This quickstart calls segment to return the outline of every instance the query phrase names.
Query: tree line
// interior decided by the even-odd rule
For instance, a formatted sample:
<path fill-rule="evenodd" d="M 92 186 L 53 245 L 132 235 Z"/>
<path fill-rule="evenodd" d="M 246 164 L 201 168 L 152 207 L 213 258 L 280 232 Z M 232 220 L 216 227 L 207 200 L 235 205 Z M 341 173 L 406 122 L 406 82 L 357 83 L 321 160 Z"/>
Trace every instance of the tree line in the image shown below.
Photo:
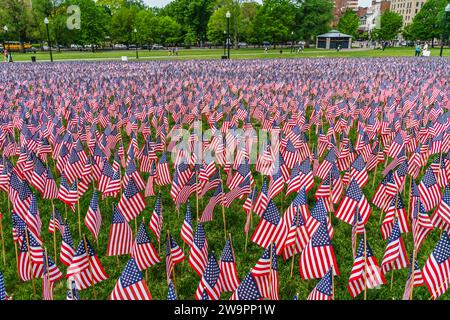
<path fill-rule="evenodd" d="M 46 16 L 49 20 L 49 28 L 50 38 L 53 44 L 68 46 L 72 44 L 89 45 L 96 45 L 121 43 L 126 45 L 139 44 L 184 45 L 222 45 L 225 39 L 226 23 L 225 13 L 230 11 L 230 37 L 234 47 L 240 42 L 260 44 L 266 41 L 275 44 L 301 40 L 308 44 L 315 41 L 315 36 L 330 30 L 333 17 L 333 2 L 329 0 L 263 0 L 261 4 L 253 1 L 233 0 L 174 0 L 162 8 L 148 7 L 140 0 L 0 0 L 0 22 L 8 26 L 8 33 L 1 32 L 2 39 L 44 44 L 47 40 L 46 27 L 43 21 Z M 413 38 L 428 39 L 442 30 L 443 15 L 438 12 L 448 0 L 428 0 L 414 20 L 413 24 L 403 30 L 406 37 Z M 389 11 L 381 20 L 381 27 L 369 36 L 374 39 L 390 40 L 400 32 L 402 25 L 401 17 Z M 338 25 L 340 31 L 356 37 L 365 37 L 358 33 L 359 19 L 354 12 L 349 11 L 342 16 Z M 426 23 L 427 27 L 419 26 Z"/>

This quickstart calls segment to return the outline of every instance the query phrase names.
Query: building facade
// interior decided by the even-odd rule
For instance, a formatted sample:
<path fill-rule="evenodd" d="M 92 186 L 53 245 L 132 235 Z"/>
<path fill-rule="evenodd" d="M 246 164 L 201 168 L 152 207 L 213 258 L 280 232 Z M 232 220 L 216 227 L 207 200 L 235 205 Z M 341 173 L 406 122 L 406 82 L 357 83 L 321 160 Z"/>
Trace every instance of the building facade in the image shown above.
<path fill-rule="evenodd" d="M 370 32 L 372 30 L 376 28 L 380 28 L 380 23 L 381 15 L 387 10 L 391 9 L 392 2 L 385 0 L 372 0 L 371 6 L 367 8 L 367 11 L 364 17 L 360 17 L 361 24 L 360 31 L 366 31 Z"/>
<path fill-rule="evenodd" d="M 405 26 L 411 24 L 413 19 L 415 16 L 420 10 L 424 4 L 426 0 L 392 0 L 391 3 L 391 11 L 395 12 L 399 14 L 403 17 L 403 26 Z"/>

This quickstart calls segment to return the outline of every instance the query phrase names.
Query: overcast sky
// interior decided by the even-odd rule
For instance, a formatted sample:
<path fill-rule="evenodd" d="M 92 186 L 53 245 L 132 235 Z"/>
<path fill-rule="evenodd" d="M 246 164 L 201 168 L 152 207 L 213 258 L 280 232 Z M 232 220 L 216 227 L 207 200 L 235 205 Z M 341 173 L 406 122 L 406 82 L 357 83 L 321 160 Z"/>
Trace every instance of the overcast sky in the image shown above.
<path fill-rule="evenodd" d="M 172 1 L 170 0 L 144 0 L 144 2 L 150 6 L 155 7 L 163 7 L 168 3 Z M 362 6 L 367 7 L 371 2 L 371 0 L 359 0 L 359 5 Z M 262 0 L 254 0 L 261 3 L 262 3 Z"/>

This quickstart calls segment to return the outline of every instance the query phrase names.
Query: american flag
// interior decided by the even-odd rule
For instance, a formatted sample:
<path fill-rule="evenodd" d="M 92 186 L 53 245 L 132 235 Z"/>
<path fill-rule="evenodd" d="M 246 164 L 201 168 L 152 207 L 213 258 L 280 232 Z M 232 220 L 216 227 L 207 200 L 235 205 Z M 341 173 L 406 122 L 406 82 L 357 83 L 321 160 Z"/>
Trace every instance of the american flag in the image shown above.
<path fill-rule="evenodd" d="M 200 222 L 197 226 L 196 232 L 194 236 L 192 244 L 190 248 L 190 253 L 188 261 L 190 265 L 197 274 L 202 277 L 205 268 L 207 264 L 208 258 L 208 244 L 203 226 Z"/>
<path fill-rule="evenodd" d="M 43 259 L 43 277 L 48 277 L 49 282 L 55 282 L 63 278 L 63 274 L 61 272 L 58 268 L 56 264 L 50 256 L 49 257 L 47 253 L 45 253 Z"/>
<path fill-rule="evenodd" d="M 157 185 L 161 185 L 159 186 L 171 184 L 172 180 L 170 177 L 169 167 L 167 159 L 167 155 L 166 152 L 163 152 L 160 158 L 156 167 L 157 174 L 155 175 L 157 176 L 156 181 Z"/>
<path fill-rule="evenodd" d="M 208 262 L 203 272 L 203 274 L 195 295 L 196 300 L 203 300 L 202 295 L 205 291 L 208 297 L 208 300 L 219 300 L 222 289 L 220 274 L 220 268 L 214 253 L 211 253 L 209 257 Z"/>
<path fill-rule="evenodd" d="M 166 267 L 167 279 L 169 283 L 170 281 L 170 276 L 174 267 L 176 264 L 181 262 L 185 259 L 185 255 L 181 249 L 170 234 L 166 237 Z"/>
<path fill-rule="evenodd" d="M 369 204 L 356 180 L 352 180 L 349 185 L 344 197 L 341 202 L 336 212 L 336 217 L 344 221 L 349 224 L 353 224 L 353 214 L 356 208 L 358 208 L 363 224 L 366 224 L 370 216 L 372 210 L 370 204 Z"/>
<path fill-rule="evenodd" d="M 76 283 L 73 279 L 71 282 L 71 286 L 67 293 L 66 298 L 66 300 L 80 300 L 79 294 L 77 288 Z"/>
<path fill-rule="evenodd" d="M 113 211 L 112 222 L 111 222 L 107 248 L 106 253 L 107 256 L 115 256 L 129 254 L 132 252 L 133 242 L 133 236 L 131 228 L 121 213 L 117 206 L 113 203 Z"/>
<path fill-rule="evenodd" d="M 434 226 L 438 228 L 442 228 L 446 230 L 450 230 L 450 187 L 447 186 L 441 200 L 440 201 L 438 206 L 434 212 L 431 218 L 431 220 Z"/>
<path fill-rule="evenodd" d="M 200 221 L 202 223 L 209 221 L 213 221 L 214 208 L 219 204 L 223 204 L 224 199 L 224 195 L 221 184 L 219 184 L 216 189 L 212 197 L 211 197 L 202 214 Z"/>
<path fill-rule="evenodd" d="M 5 287 L 4 275 L 2 271 L 0 271 L 0 301 L 9 300 L 10 298 L 7 293 Z"/>
<path fill-rule="evenodd" d="M 264 248 L 266 248 L 273 240 L 280 247 L 282 248 L 288 231 L 286 226 L 282 223 L 279 211 L 272 200 L 269 200 L 266 210 L 256 228 L 251 238 L 251 241 Z"/>
<path fill-rule="evenodd" d="M 259 291 L 263 297 L 272 300 L 279 300 L 279 293 L 278 272 L 277 251 L 275 243 L 271 242 L 264 252 L 262 256 L 251 270 L 251 272 L 255 278 L 254 278 Z"/>
<path fill-rule="evenodd" d="M 98 202 L 98 195 L 97 191 L 94 190 L 93 195 L 90 202 L 87 214 L 86 214 L 84 222 L 88 229 L 91 233 L 95 239 L 97 239 L 99 234 L 102 218 Z"/>
<path fill-rule="evenodd" d="M 70 229 L 66 221 L 64 225 L 62 236 L 62 239 L 60 252 L 60 256 L 59 258 L 62 263 L 67 266 L 70 266 L 72 259 L 75 254 L 75 249 L 72 238 L 71 234 Z"/>
<path fill-rule="evenodd" d="M 136 237 L 131 254 L 131 257 L 134 258 L 140 270 L 144 270 L 160 262 L 160 259 L 155 248 L 153 246 L 150 239 L 149 235 L 146 230 L 143 222 L 142 221 L 137 231 Z"/>
<path fill-rule="evenodd" d="M 352 298 L 354 298 L 362 292 L 363 292 L 365 288 L 370 289 L 380 286 L 386 283 L 384 276 L 372 251 L 367 241 L 365 240 L 366 236 L 364 232 L 359 243 L 354 261 L 352 270 L 349 277 L 348 290 Z"/>
<path fill-rule="evenodd" d="M 231 238 L 227 239 L 227 240 L 220 259 L 220 279 L 222 287 L 222 292 L 234 292 L 238 288 L 239 284 L 239 280 L 237 270 L 235 257 L 231 242 Z"/>
<path fill-rule="evenodd" d="M 33 197 L 33 195 L 29 186 L 27 182 L 23 181 L 19 190 L 17 198 L 13 201 L 13 209 L 18 215 L 22 217 L 22 218 L 26 216 Z"/>
<path fill-rule="evenodd" d="M 334 230 L 329 219 L 328 219 L 326 210 L 323 199 L 319 198 L 311 211 L 310 215 L 306 222 L 306 227 L 310 235 L 314 234 L 320 226 L 321 223 L 325 223 L 327 226 L 327 228 L 330 239 L 332 239 L 334 235 Z"/>
<path fill-rule="evenodd" d="M 134 178 L 130 178 L 127 184 L 120 200 L 118 204 L 119 209 L 127 221 L 128 222 L 134 219 L 145 209 L 146 205 L 145 199 L 139 191 L 133 179 Z"/>
<path fill-rule="evenodd" d="M 400 231 L 399 220 L 395 219 L 394 225 L 385 251 L 381 266 L 384 275 L 390 270 L 406 268 L 408 265 L 408 260 L 406 251 L 404 243 Z"/>
<path fill-rule="evenodd" d="M 39 212 L 37 205 L 37 199 L 35 195 L 33 193 L 32 197 L 31 202 L 26 215 L 25 218 L 25 223 L 26 221 L 28 227 L 32 233 L 40 237 L 42 224 L 40 217 Z"/>
<path fill-rule="evenodd" d="M 300 264 L 300 274 L 303 280 L 312 279 L 322 278 L 331 267 L 334 269 L 333 274 L 338 275 L 339 273 L 333 248 L 326 224 L 327 223 L 321 222 L 312 237 L 307 246 L 300 257 L 299 266 Z"/>
<path fill-rule="evenodd" d="M 411 254 L 410 259 L 410 265 L 404 292 L 403 296 L 403 300 L 410 300 L 412 295 L 413 287 L 421 286 L 425 284 L 423 274 L 416 259 L 414 259 L 414 264 L 413 263 L 413 254 Z M 414 265 L 414 271 L 412 270 L 413 266 Z"/>
<path fill-rule="evenodd" d="M 48 231 L 53 234 L 56 231 L 54 230 L 59 230 L 62 236 L 64 229 L 64 223 L 60 214 L 57 208 L 55 207 L 54 206 L 53 211 L 52 217 L 49 221 Z"/>
<path fill-rule="evenodd" d="M 67 270 L 66 278 L 72 278 L 76 281 L 77 287 L 81 290 L 85 289 L 92 285 L 108 279 L 108 277 L 100 261 L 86 236 L 83 236 L 83 238 L 80 242 L 77 248 L 70 264 Z"/>
<path fill-rule="evenodd" d="M 162 207 L 162 203 L 161 196 L 159 193 L 158 196 L 156 200 L 154 209 L 151 218 L 149 225 L 150 230 L 151 230 L 156 237 L 158 242 L 160 242 L 161 229 L 162 227 L 163 222 Z"/>
<path fill-rule="evenodd" d="M 332 300 L 334 299 L 333 280 L 333 268 L 331 267 L 323 276 L 321 280 L 318 282 L 316 286 L 311 292 L 308 296 L 307 300 Z"/>
<path fill-rule="evenodd" d="M 422 179 L 422 180 L 418 187 L 420 192 L 420 197 L 426 211 L 429 211 L 436 206 L 439 202 L 441 198 L 440 189 L 438 185 L 434 174 L 431 168 L 428 168 Z"/>
<path fill-rule="evenodd" d="M 426 286 L 431 295 L 432 299 L 436 299 L 446 292 L 448 288 L 450 276 L 450 238 L 448 235 L 447 231 L 444 231 L 442 236 L 426 262 L 422 270 Z"/>
<path fill-rule="evenodd" d="M 425 209 L 419 200 L 419 206 L 412 208 L 413 212 L 412 217 L 412 231 L 414 242 L 414 246 L 415 250 L 419 250 L 424 240 L 427 236 L 434 228 L 434 227 Z"/>
<path fill-rule="evenodd" d="M 400 192 L 392 200 L 389 207 L 387 208 L 386 215 L 384 219 L 380 228 L 383 239 L 387 239 L 391 234 L 392 229 L 394 225 L 395 219 L 396 217 L 399 222 L 400 233 L 405 233 L 409 232 L 410 228 L 409 226 L 407 214 L 404 206 L 402 198 Z"/>
<path fill-rule="evenodd" d="M 230 300 L 260 300 L 262 297 L 257 285 L 255 279 L 254 275 L 250 272 L 249 272 L 242 281 L 239 286 L 230 298 Z"/>
<path fill-rule="evenodd" d="M 169 282 L 168 287 L 167 300 L 177 300 L 177 297 L 174 284 L 173 283 L 170 279 Z"/>
<path fill-rule="evenodd" d="M 184 242 L 185 242 L 190 248 L 192 244 L 194 239 L 193 234 L 192 221 L 192 217 L 190 208 L 190 204 L 188 202 L 186 209 L 185 217 L 181 228 L 181 237 Z"/>
<path fill-rule="evenodd" d="M 151 294 L 143 277 L 142 273 L 134 259 L 131 257 L 115 286 L 111 294 L 110 299 L 113 300 L 152 300 Z"/>
<path fill-rule="evenodd" d="M 268 196 L 268 192 L 266 179 L 264 178 L 260 193 L 259 194 L 255 201 L 253 208 L 253 212 L 254 212 L 259 216 L 261 217 L 264 213 L 265 212 L 270 199 Z"/>

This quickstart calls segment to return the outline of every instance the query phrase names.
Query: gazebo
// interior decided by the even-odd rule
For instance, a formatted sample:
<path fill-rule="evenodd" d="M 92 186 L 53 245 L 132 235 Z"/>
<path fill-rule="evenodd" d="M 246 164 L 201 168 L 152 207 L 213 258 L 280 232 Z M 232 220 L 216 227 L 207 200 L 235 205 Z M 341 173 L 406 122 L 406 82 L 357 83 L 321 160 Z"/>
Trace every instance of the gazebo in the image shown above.
<path fill-rule="evenodd" d="M 316 38 L 316 48 L 327 49 L 336 49 L 339 44 L 340 44 L 342 49 L 350 49 L 351 47 L 352 36 L 350 35 L 344 34 L 340 32 L 337 30 L 332 30 L 327 33 L 320 35 L 319 34 Z"/>

